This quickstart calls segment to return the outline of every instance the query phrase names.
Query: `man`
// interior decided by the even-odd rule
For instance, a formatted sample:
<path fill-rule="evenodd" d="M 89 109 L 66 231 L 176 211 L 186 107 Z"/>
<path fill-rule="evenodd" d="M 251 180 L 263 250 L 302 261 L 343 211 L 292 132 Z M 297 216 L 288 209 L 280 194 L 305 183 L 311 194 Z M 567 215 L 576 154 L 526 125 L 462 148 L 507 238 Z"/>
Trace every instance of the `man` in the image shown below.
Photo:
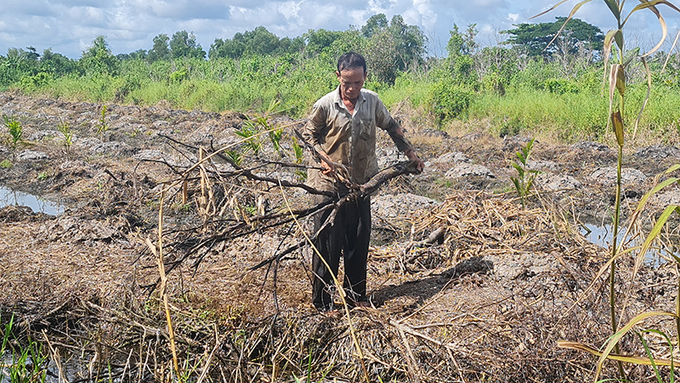
<path fill-rule="evenodd" d="M 336 75 L 339 82 L 338 88 L 324 96 L 315 103 L 304 133 L 305 139 L 314 146 L 320 157 L 322 170 L 310 169 L 308 175 L 310 185 L 320 190 L 337 192 L 341 195 L 349 191 L 340 179 L 347 176 L 354 184 L 363 184 L 379 171 L 375 151 L 377 126 L 388 133 L 396 145 L 410 160 L 415 162 L 418 171 L 422 171 L 424 164 L 415 153 L 399 125 L 392 117 L 376 93 L 362 88 L 367 76 L 365 59 L 357 53 L 351 52 L 343 55 L 338 59 Z M 367 306 L 366 295 L 366 266 L 371 226 L 370 197 L 345 203 L 339 208 L 333 222 L 320 233 L 314 243 L 325 262 L 314 251 L 312 268 L 315 275 L 313 286 L 313 303 L 319 311 L 333 310 L 333 303 L 329 290 L 333 284 L 330 272 L 337 276 L 340 256 L 344 254 L 345 276 L 343 285 L 349 303 L 358 306 Z M 327 211 L 314 217 L 314 232 L 322 226 L 331 211 Z M 321 203 L 326 197 L 317 197 L 316 202 Z"/>

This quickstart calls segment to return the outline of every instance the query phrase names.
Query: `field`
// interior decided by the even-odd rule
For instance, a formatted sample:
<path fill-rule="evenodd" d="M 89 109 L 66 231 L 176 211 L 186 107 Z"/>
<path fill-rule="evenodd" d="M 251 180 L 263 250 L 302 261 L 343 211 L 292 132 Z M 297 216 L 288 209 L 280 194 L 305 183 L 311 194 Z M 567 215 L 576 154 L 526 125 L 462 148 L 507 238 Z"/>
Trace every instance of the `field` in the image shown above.
<path fill-rule="evenodd" d="M 30 380 L 46 375 L 48 380 L 165 381 L 453 382 L 582 381 L 592 378 L 597 358 L 588 354 L 557 347 L 557 341 L 580 341 L 598 349 L 610 337 L 607 279 L 600 272 L 609 258 L 608 250 L 584 239 L 584 223 L 611 223 L 616 157 L 612 142 L 567 141 L 550 132 L 538 136 L 531 155 L 531 167 L 541 172 L 524 208 L 509 179 L 518 175 L 510 164 L 529 139 L 524 131 L 500 134 L 498 122 L 481 117 L 435 129 L 406 106 L 391 105 L 428 167 L 421 175 L 402 175 L 387 181 L 373 198 L 373 240 L 369 256 L 368 288 L 372 307 L 349 309 L 333 316 L 320 314 L 311 306 L 310 249 L 295 247 L 309 231 L 308 216 L 301 212 L 311 207 L 295 152 L 294 130 L 305 122 L 280 114 L 184 111 L 161 99 L 152 106 L 79 102 L 7 92 L 0 94 L 1 111 L 22 124 L 24 140 L 1 149 L 0 184 L 62 202 L 67 210 L 58 216 L 48 216 L 11 205 L 0 210 L 0 312 L 7 339 L 3 371 Z M 630 256 L 619 259 L 621 323 L 648 309 L 674 311 L 677 270 L 672 262 L 647 261 L 633 278 L 634 260 Z M 680 159 L 672 133 L 662 139 L 651 131 L 625 149 L 623 213 L 628 216 L 659 173 Z M 638 226 L 645 231 L 657 212 L 677 199 L 675 188 L 650 200 L 650 208 Z M 46 360 L 20 372 L 12 357 L 33 346 L 39 345 Z M 668 346 L 659 334 L 641 332 L 655 358 L 669 358 Z M 383 168 L 401 161 L 388 138 L 380 136 L 379 151 Z M 631 381 L 656 381 L 651 366 L 625 367 Z M 622 340 L 622 353 L 644 355 L 646 349 L 632 334 Z M 672 335 L 675 321 L 654 319 L 644 325 Z M 604 377 L 616 378 L 616 363 L 606 363 Z M 271 139 L 267 132 L 281 130 L 281 138 Z M 272 261 L 287 248 L 293 251 Z"/>

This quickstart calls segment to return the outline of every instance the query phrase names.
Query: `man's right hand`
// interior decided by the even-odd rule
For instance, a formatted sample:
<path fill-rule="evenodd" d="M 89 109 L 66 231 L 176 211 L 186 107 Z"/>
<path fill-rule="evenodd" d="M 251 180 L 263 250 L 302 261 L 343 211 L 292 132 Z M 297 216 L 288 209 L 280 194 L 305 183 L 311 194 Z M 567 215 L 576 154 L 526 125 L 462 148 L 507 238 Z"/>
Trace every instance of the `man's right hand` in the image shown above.
<path fill-rule="evenodd" d="M 331 175 L 335 172 L 335 168 L 333 165 L 333 164 L 328 162 L 323 159 L 321 159 L 322 173 L 325 175 Z"/>

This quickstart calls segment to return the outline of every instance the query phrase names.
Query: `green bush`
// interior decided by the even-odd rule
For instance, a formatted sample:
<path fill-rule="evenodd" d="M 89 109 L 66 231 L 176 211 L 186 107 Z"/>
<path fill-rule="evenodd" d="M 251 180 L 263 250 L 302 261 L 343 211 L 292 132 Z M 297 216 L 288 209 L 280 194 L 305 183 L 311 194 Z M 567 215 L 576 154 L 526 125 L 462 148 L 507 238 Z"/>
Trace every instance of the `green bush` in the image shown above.
<path fill-rule="evenodd" d="M 40 72 L 35 75 L 26 75 L 21 77 L 20 84 L 20 88 L 28 91 L 32 91 L 45 86 L 52 82 L 54 79 L 52 74 L 43 72 Z"/>
<path fill-rule="evenodd" d="M 170 76 L 170 81 L 173 83 L 179 83 L 183 81 L 184 80 L 188 79 L 189 76 L 187 68 L 183 68 L 173 72 Z"/>
<path fill-rule="evenodd" d="M 473 97 L 473 93 L 466 88 L 461 86 L 452 80 L 443 80 L 434 84 L 432 88 L 430 107 L 431 112 L 440 127 L 445 122 L 459 116 L 467 110 Z"/>
<path fill-rule="evenodd" d="M 572 93 L 579 93 L 579 87 L 575 82 L 568 79 L 560 78 L 551 78 L 544 81 L 544 88 L 551 93 L 559 94 Z"/>

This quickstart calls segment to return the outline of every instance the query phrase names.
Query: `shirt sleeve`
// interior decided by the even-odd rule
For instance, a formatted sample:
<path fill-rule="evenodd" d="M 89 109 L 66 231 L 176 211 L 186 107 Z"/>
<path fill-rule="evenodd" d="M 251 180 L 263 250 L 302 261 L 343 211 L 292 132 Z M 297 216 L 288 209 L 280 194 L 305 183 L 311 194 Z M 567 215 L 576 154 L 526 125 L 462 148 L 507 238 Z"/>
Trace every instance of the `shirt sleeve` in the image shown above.
<path fill-rule="evenodd" d="M 326 116 L 327 112 L 319 102 L 314 104 L 312 111 L 304 128 L 302 134 L 303 138 L 318 151 L 323 151 L 321 146 L 325 141 L 325 136 L 327 133 L 328 128 L 326 125 Z"/>
<path fill-rule="evenodd" d="M 399 151 L 403 152 L 413 148 L 411 143 L 406 138 L 403 134 L 403 130 L 401 129 L 399 124 L 389 113 L 389 112 L 382 102 L 382 101 L 378 99 L 376 109 L 376 125 L 387 132 L 395 144 Z"/>

